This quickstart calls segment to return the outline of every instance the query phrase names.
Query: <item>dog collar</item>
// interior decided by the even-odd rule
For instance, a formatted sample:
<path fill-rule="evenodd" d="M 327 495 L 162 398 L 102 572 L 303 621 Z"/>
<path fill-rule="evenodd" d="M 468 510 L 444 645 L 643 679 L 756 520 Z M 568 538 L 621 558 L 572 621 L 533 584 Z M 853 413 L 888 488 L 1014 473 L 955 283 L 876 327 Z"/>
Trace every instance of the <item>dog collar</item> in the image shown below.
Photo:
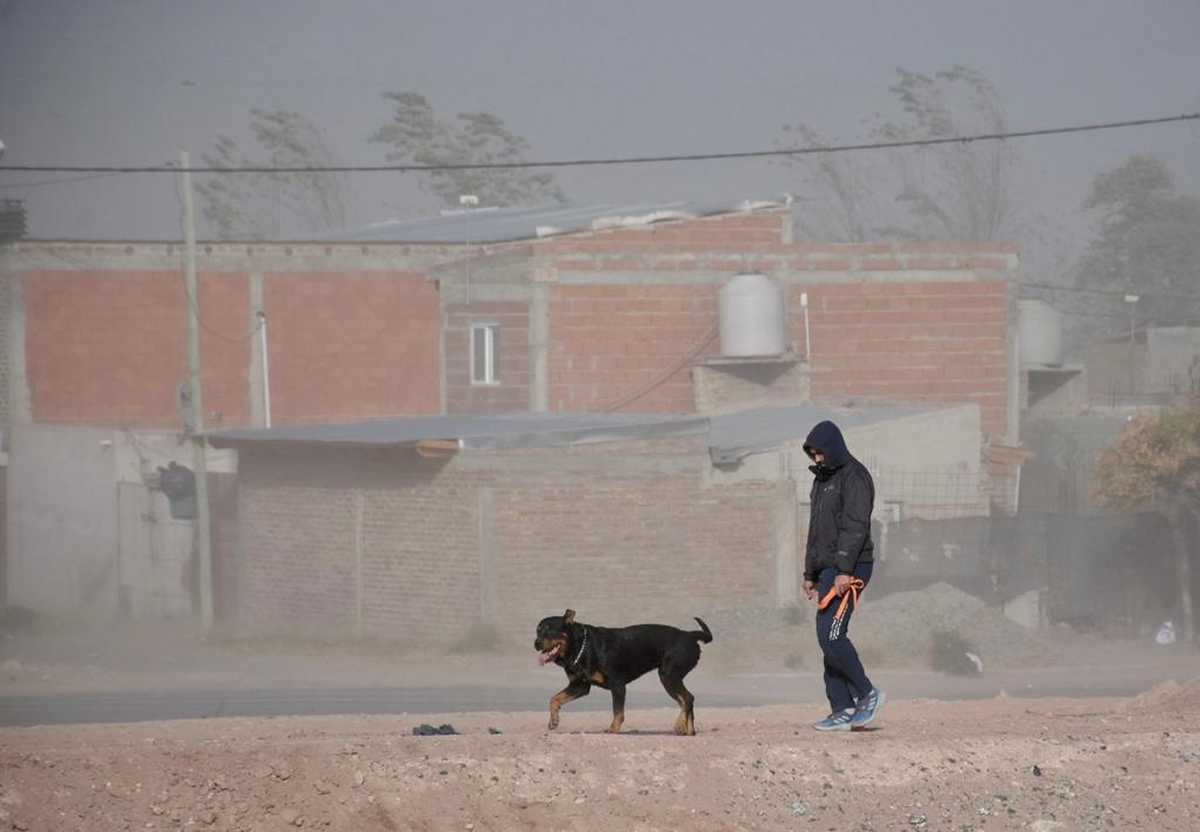
<path fill-rule="evenodd" d="M 573 666 L 577 665 L 581 659 L 586 648 L 588 632 L 586 628 L 585 628 L 582 642 L 579 651 L 571 664 Z"/>

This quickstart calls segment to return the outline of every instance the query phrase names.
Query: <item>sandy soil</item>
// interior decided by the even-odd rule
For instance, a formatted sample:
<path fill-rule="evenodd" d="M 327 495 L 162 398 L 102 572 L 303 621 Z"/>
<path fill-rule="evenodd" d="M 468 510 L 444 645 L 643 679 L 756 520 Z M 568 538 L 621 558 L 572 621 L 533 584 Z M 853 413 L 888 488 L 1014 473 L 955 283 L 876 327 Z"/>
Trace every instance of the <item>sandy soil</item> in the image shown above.
<path fill-rule="evenodd" d="M 560 731 L 546 732 L 544 715 L 496 713 L 440 716 L 276 718 L 0 729 L 0 829 L 35 830 L 211 829 L 216 830 L 560 830 L 629 829 L 993 830 L 1200 829 L 1200 681 L 1163 684 L 1133 699 L 1023 699 L 1004 697 L 966 702 L 899 701 L 887 704 L 877 730 L 829 735 L 814 733 L 807 724 L 823 714 L 811 706 L 697 710 L 698 737 L 672 735 L 673 710 L 631 710 L 622 735 L 600 733 L 609 719 L 605 713 L 565 710 Z M 460 736 L 413 736 L 418 722 L 453 723 Z"/>

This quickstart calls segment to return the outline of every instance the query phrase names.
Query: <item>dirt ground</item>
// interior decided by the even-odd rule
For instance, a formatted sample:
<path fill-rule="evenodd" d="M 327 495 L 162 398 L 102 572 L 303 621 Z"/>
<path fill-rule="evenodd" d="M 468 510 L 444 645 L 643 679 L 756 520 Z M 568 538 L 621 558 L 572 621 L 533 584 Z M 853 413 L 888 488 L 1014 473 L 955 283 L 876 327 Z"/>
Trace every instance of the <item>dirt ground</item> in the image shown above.
<path fill-rule="evenodd" d="M 823 736 L 807 727 L 821 713 L 813 705 L 698 710 L 696 737 L 672 735 L 672 710 L 630 711 L 623 735 L 605 735 L 606 713 L 566 710 L 558 732 L 546 732 L 544 714 L 476 713 L 471 715 L 246 719 L 0 729 L 0 829 L 49 830 L 211 829 L 216 830 L 579 830 L 780 829 L 843 830 L 1064 830 L 1125 829 L 1194 830 L 1200 827 L 1200 681 L 1164 683 L 1132 699 L 1025 699 L 1002 697 L 966 702 L 900 701 L 888 704 L 876 730 Z M 413 736 L 417 723 L 453 724 L 460 736 Z"/>

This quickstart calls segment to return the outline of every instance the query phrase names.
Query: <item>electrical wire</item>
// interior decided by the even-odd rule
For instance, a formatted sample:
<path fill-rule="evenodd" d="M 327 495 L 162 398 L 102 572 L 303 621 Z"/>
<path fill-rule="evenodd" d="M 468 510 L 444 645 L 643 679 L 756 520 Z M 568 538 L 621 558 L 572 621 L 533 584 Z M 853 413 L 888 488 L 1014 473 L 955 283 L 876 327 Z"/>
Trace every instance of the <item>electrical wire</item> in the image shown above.
<path fill-rule="evenodd" d="M 342 173 L 359 172 L 426 172 L 472 170 L 551 168 L 647 164 L 797 156 L 801 155 L 921 147 L 1057 135 L 1200 120 L 1200 113 L 1186 113 L 1172 116 L 1059 127 L 947 137 L 739 152 L 603 158 L 548 161 L 485 162 L 450 163 L 427 165 L 347 165 L 296 167 L 190 167 L 191 173 L 216 174 Z M 0 165 L 0 171 L 75 173 L 176 173 L 180 170 L 176 164 L 155 166 L 53 165 Z"/>
<path fill-rule="evenodd" d="M 665 383 L 677 373 L 686 367 L 716 339 L 719 332 L 719 325 L 715 322 L 704 339 L 665 372 L 646 385 L 623 398 L 605 407 L 602 412 L 613 412 L 641 399 Z"/>
<path fill-rule="evenodd" d="M 121 172 L 104 172 L 72 177 L 50 180 L 42 180 L 30 182 L 0 184 L 0 190 L 14 190 L 31 189 L 64 184 L 69 184 L 123 175 Z"/>

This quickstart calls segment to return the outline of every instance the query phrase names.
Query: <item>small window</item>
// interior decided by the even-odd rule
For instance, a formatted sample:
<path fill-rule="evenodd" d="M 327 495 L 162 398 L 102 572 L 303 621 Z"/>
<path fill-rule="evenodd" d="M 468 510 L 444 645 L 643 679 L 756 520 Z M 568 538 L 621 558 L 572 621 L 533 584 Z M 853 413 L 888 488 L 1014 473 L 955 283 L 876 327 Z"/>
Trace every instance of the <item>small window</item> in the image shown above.
<path fill-rule="evenodd" d="M 471 326 L 471 375 L 472 385 L 493 385 L 499 383 L 498 372 L 499 350 L 499 325 L 492 323 L 476 323 Z"/>

